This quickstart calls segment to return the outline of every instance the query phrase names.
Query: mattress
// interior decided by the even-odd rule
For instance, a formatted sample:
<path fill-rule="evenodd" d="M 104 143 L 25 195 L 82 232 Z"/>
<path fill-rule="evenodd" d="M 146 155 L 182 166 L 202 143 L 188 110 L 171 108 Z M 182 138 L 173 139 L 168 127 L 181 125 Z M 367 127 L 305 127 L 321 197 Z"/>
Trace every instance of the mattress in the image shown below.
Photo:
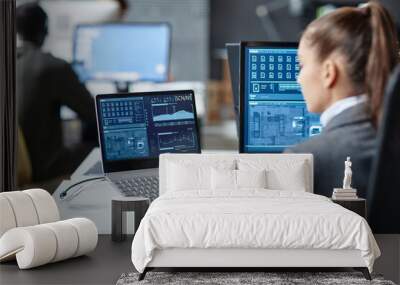
<path fill-rule="evenodd" d="M 375 259 L 381 254 L 368 224 L 364 218 L 334 203 L 326 197 L 305 192 L 295 191 L 285 191 L 258 189 L 247 189 L 238 191 L 222 191 L 211 193 L 195 191 L 170 192 L 161 196 L 153 202 L 138 228 L 132 244 L 132 261 L 136 269 L 141 273 L 153 258 L 155 250 L 176 248 L 183 249 L 187 248 L 194 249 L 242 248 L 249 249 L 310 249 L 359 250 L 366 266 L 371 272 Z"/>

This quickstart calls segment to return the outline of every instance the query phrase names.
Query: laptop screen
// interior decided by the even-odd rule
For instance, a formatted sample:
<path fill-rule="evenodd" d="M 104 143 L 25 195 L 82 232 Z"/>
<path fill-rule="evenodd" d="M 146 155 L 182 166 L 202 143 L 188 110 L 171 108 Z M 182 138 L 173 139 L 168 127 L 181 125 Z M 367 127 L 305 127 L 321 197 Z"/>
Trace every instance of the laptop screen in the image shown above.
<path fill-rule="evenodd" d="M 282 152 L 285 148 L 301 142 L 312 136 L 319 134 L 321 130 L 319 115 L 308 112 L 297 78 L 299 71 L 299 64 L 297 56 L 297 43 L 265 43 L 261 42 L 251 43 L 244 42 L 241 47 L 241 88 L 241 142 L 240 151 L 248 153 L 273 152 Z"/>
<path fill-rule="evenodd" d="M 96 97 L 97 114 L 103 159 L 103 164 L 110 162 L 136 160 L 136 166 L 139 160 L 156 159 L 162 153 L 200 153 L 200 147 L 194 96 L 193 91 L 166 91 L 164 92 L 134 93 L 128 94 L 100 95 Z"/>

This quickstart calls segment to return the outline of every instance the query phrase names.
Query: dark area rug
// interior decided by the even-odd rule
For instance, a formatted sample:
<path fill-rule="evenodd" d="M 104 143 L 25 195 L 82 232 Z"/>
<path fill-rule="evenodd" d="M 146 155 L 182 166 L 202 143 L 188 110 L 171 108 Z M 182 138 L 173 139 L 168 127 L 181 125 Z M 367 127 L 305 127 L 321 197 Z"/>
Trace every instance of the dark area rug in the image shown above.
<path fill-rule="evenodd" d="M 122 274 L 116 284 L 119 285 L 140 285 L 155 284 L 159 285 L 168 284 L 174 285 L 195 284 L 211 284 L 215 285 L 250 284 L 285 285 L 310 284 L 343 285 L 351 284 L 386 285 L 395 285 L 394 282 L 386 280 L 380 275 L 372 275 L 373 281 L 366 280 L 361 273 L 357 272 L 148 272 L 144 280 L 138 281 L 139 273 L 130 273 Z"/>

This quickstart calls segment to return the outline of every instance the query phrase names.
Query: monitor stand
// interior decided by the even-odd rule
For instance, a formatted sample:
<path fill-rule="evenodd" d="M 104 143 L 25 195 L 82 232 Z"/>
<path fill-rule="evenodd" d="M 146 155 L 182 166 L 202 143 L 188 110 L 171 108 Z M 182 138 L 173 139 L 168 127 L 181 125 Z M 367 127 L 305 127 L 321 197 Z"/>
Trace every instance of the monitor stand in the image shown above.
<path fill-rule="evenodd" d="M 116 81 L 114 82 L 117 92 L 120 93 L 127 93 L 129 92 L 130 82 L 126 81 L 122 82 L 123 81 Z"/>

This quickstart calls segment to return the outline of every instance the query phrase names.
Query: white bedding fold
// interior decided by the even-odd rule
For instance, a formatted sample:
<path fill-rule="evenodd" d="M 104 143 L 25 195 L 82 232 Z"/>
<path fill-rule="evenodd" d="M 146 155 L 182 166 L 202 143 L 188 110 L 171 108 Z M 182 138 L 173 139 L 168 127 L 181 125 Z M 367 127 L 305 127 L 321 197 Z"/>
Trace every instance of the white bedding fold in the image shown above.
<path fill-rule="evenodd" d="M 254 248 L 325 249 L 359 249 L 367 267 L 372 271 L 374 260 L 381 254 L 366 220 L 354 213 L 332 202 L 326 197 L 304 192 L 280 191 L 249 189 L 246 191 L 219 191 L 218 193 L 191 191 L 164 194 L 153 202 L 141 223 L 134 238 L 132 246 L 132 261 L 137 270 L 141 273 L 151 260 L 155 249 L 176 248 Z"/>

